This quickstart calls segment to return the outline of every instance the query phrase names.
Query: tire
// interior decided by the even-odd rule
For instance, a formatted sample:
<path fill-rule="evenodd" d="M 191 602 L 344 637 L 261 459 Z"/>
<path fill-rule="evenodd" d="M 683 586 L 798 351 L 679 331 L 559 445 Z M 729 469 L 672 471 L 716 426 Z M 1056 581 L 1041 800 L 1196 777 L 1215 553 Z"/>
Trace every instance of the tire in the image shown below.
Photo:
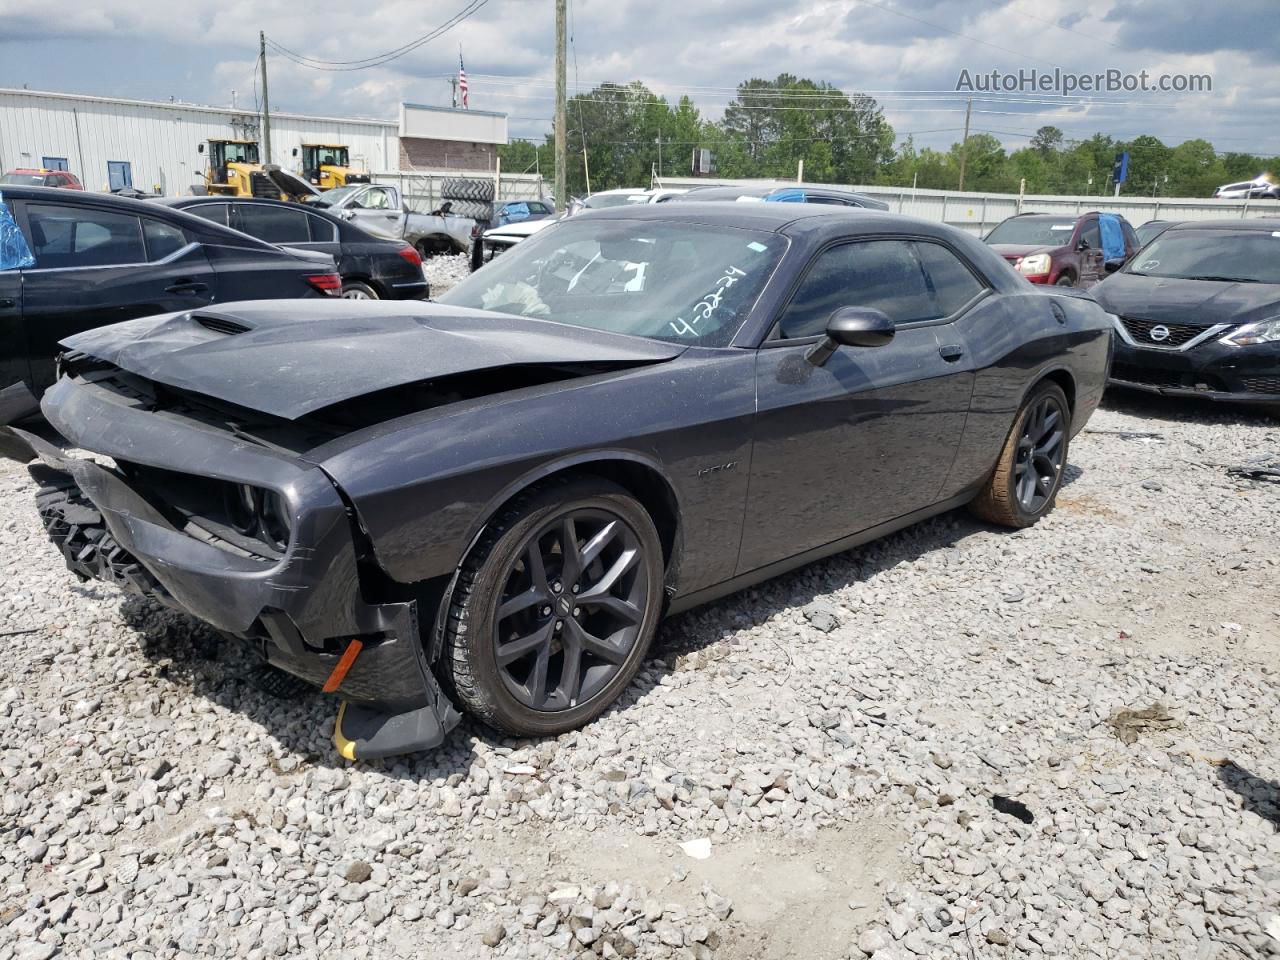
<path fill-rule="evenodd" d="M 442 680 L 465 710 L 497 730 L 517 736 L 554 736 L 584 725 L 602 713 L 628 686 L 646 655 L 662 612 L 663 551 L 651 516 L 625 490 L 600 478 L 552 481 L 517 498 L 490 525 L 461 568 L 450 604 L 441 658 Z M 564 519 L 571 516 L 579 553 L 605 538 L 579 578 L 565 576 Z M 620 575 L 609 577 L 630 551 L 636 556 Z M 531 558 L 535 551 L 540 559 L 542 578 Z M 573 650 L 578 668 L 570 669 Z"/>
<path fill-rule="evenodd" d="M 981 491 L 969 505 L 971 512 L 986 521 L 1013 528 L 1027 528 L 1051 511 L 1061 485 L 1069 451 L 1070 407 L 1062 388 L 1048 380 L 1038 385 L 1023 403 L 1005 442 L 993 472 Z M 1027 439 L 1045 424 L 1036 420 L 1046 407 L 1057 412 L 1056 425 L 1049 423 L 1049 432 L 1028 446 Z M 1055 429 L 1059 435 L 1056 446 L 1044 457 L 1035 457 L 1035 451 L 1048 447 Z M 1032 495 L 1026 498 L 1029 483 Z M 1029 481 L 1025 475 L 1029 472 L 1033 475 Z M 1054 469 L 1047 470 L 1050 460 Z"/>
<path fill-rule="evenodd" d="M 494 182 L 490 179 L 466 178 L 448 178 L 442 183 L 441 196 L 442 200 L 492 202 L 494 198 Z M 458 213 L 456 203 L 453 212 Z"/>
<path fill-rule="evenodd" d="M 1069 274 L 1062 274 L 1055 283 L 1054 286 L 1075 286 L 1075 278 Z"/>
<path fill-rule="evenodd" d="M 467 200 L 453 200 L 451 210 L 451 216 L 469 218 L 478 221 L 488 221 L 492 219 L 493 211 L 493 205 L 490 201 Z"/>
<path fill-rule="evenodd" d="M 344 299 L 363 300 L 376 300 L 380 299 L 378 292 L 369 284 L 359 281 L 348 281 L 343 283 L 340 296 Z"/>

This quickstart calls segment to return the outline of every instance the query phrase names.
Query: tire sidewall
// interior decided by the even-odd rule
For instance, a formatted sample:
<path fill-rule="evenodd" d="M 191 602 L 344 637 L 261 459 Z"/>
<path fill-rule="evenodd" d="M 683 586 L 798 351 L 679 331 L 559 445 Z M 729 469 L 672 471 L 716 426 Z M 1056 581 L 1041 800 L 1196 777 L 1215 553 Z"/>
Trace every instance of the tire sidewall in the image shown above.
<path fill-rule="evenodd" d="M 1018 518 L 1020 528 L 1030 526 L 1054 510 L 1057 495 L 1061 488 L 1069 458 L 1071 411 L 1064 392 L 1056 383 L 1043 382 L 1030 393 L 1023 403 L 1012 429 L 1008 455 L 1016 462 L 1018 441 L 1027 421 L 1035 407 L 1048 396 L 1055 397 L 1061 409 L 1063 420 L 1062 461 L 1054 487 L 1044 505 L 1039 511 L 1033 513 L 1025 510 L 1017 497 L 1014 463 L 1010 463 L 1007 478 L 1009 502 Z"/>
<path fill-rule="evenodd" d="M 586 493 L 580 486 L 577 491 L 555 491 L 562 496 L 541 498 L 529 506 L 527 513 L 499 537 L 479 571 L 472 594 L 475 606 L 470 612 L 468 629 L 464 639 L 477 688 L 498 723 L 534 735 L 554 735 L 582 726 L 606 710 L 632 681 L 648 651 L 661 616 L 663 580 L 662 548 L 651 518 L 635 500 L 622 493 L 606 492 Z M 529 535 L 558 517 L 583 508 L 601 509 L 616 515 L 632 528 L 641 543 L 649 589 L 640 631 L 626 661 L 607 685 L 591 699 L 571 709 L 541 714 L 519 702 L 506 688 L 499 671 L 493 639 L 497 609 L 509 570 Z"/>
<path fill-rule="evenodd" d="M 365 293 L 368 298 L 374 300 L 380 299 L 378 292 L 370 285 L 362 281 L 349 281 L 343 284 L 341 292 L 342 298 L 346 299 L 346 294 L 353 289 L 357 289 Z"/>

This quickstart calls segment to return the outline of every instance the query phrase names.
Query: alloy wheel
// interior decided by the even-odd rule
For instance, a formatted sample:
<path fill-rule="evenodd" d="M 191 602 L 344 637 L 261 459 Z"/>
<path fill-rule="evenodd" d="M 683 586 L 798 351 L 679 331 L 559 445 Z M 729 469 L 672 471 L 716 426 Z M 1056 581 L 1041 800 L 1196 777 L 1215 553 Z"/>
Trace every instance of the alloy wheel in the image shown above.
<path fill-rule="evenodd" d="M 494 625 L 494 652 L 499 675 L 507 690 L 523 705 L 542 712 L 568 710 L 588 701 L 606 687 L 624 666 L 640 635 L 650 589 L 639 536 L 623 519 L 602 508 L 579 508 L 550 520 L 525 541 L 505 577 Z"/>
<path fill-rule="evenodd" d="M 1063 467 L 1066 418 L 1064 409 L 1055 396 L 1044 396 L 1031 410 L 1024 423 L 1023 429 L 1018 441 L 1014 469 L 1014 493 L 1022 509 L 1031 514 L 1040 513 L 1054 493 Z"/>
<path fill-rule="evenodd" d="M 354 287 L 342 291 L 341 298 L 345 299 L 362 300 L 369 300 L 373 299 L 362 288 Z"/>

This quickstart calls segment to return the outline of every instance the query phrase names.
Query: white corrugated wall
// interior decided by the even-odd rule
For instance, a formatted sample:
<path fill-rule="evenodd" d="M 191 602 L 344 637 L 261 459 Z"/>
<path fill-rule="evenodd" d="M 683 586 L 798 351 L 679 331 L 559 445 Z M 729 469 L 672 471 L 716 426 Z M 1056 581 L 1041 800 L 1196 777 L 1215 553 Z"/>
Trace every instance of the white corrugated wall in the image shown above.
<path fill-rule="evenodd" d="M 257 139 L 258 116 L 254 112 L 176 103 L 155 103 L 0 89 L 0 169 L 39 166 L 44 157 L 66 157 L 69 167 L 91 191 L 107 189 L 109 161 L 129 162 L 134 187 L 173 195 L 186 194 L 199 179 L 206 157 L 196 148 L 207 139 L 244 138 Z M 272 161 L 297 171 L 301 157 L 293 153 L 304 141 L 347 144 L 353 165 L 371 170 L 394 171 L 399 169 L 398 129 L 397 122 L 271 114 Z"/>

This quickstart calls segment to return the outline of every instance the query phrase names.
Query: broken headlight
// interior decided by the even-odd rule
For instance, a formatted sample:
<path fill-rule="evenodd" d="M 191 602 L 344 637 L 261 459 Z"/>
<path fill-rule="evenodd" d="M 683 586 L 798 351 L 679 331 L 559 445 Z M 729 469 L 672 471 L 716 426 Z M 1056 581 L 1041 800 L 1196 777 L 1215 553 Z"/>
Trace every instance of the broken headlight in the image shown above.
<path fill-rule="evenodd" d="M 224 505 L 229 525 L 241 534 L 258 539 L 280 550 L 286 549 L 291 533 L 291 520 L 287 503 L 282 495 L 274 491 L 243 484 L 225 484 L 224 489 Z"/>

